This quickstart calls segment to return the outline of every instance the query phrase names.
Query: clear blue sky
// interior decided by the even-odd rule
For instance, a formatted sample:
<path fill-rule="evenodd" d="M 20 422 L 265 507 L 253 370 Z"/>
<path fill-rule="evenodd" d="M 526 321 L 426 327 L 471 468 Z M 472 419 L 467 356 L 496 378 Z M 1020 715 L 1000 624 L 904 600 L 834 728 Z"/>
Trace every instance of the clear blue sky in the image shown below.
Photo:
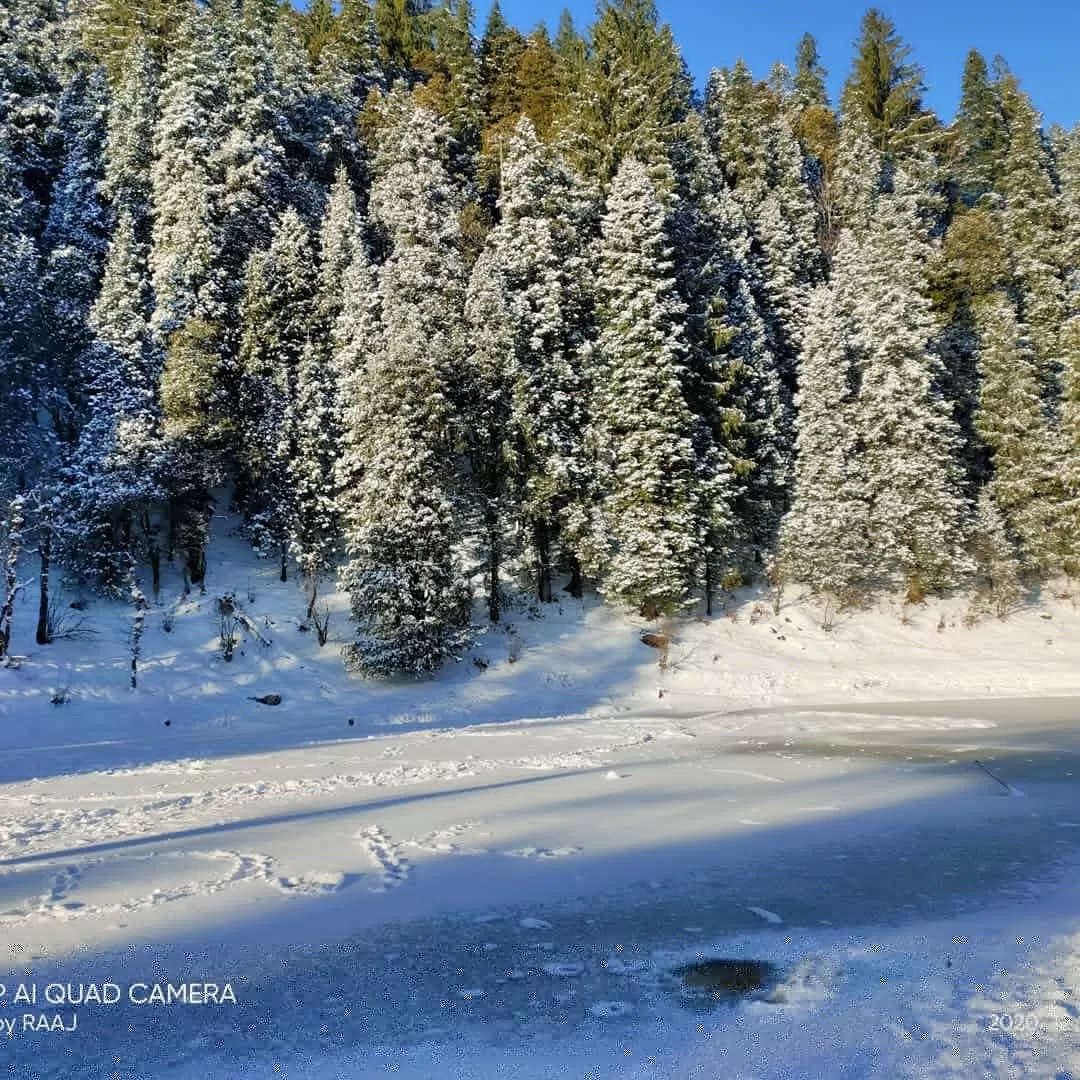
<path fill-rule="evenodd" d="M 946 121 L 952 118 L 958 101 L 963 61 L 970 47 L 980 49 L 990 62 L 995 54 L 1003 55 L 1048 122 L 1070 127 L 1080 119 L 1080 0 L 894 0 L 877 5 L 894 21 L 902 38 L 913 47 L 913 58 L 924 68 L 928 103 Z M 795 0 L 657 0 L 661 16 L 669 24 L 701 89 L 712 67 L 729 67 L 741 56 L 757 77 L 764 77 L 776 59 L 792 65 L 797 41 L 806 30 L 814 34 L 829 77 L 829 88 L 835 99 L 849 68 L 861 17 L 870 3 L 827 0 L 811 3 Z M 562 8 L 568 7 L 580 31 L 594 21 L 595 0 L 500 0 L 506 20 L 526 31 L 542 19 L 554 35 Z M 477 0 L 479 34 L 488 16 L 488 0 Z"/>

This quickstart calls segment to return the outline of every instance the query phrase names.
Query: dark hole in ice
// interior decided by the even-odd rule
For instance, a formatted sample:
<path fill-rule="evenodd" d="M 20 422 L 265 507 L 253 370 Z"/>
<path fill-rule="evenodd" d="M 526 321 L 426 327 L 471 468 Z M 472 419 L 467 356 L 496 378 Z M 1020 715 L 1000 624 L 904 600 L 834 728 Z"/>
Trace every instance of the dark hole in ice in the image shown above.
<path fill-rule="evenodd" d="M 684 997 L 700 1003 L 732 1003 L 741 998 L 752 996 L 776 983 L 777 967 L 765 961 L 740 959 L 711 958 L 676 969 L 673 973 L 682 980 Z"/>

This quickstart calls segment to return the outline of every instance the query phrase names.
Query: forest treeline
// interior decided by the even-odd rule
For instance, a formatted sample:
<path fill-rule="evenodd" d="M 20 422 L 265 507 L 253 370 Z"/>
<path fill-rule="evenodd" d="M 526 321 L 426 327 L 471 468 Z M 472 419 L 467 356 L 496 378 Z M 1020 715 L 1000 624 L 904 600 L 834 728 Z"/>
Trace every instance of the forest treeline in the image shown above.
<path fill-rule="evenodd" d="M 1005 60 L 968 54 L 958 115 L 947 123 L 925 106 L 923 73 L 891 21 L 877 9 L 865 13 L 840 101 L 831 103 L 813 36 L 761 80 L 742 63 L 714 71 L 700 96 L 652 0 L 602 0 L 592 27 L 518 30 L 495 5 L 480 36 L 469 0 L 314 0 L 303 13 L 275 0 L 8 0 L 0 17 L 0 511 L 6 572 L 0 596 L 0 652 L 7 645 L 22 568 L 40 562 L 40 641 L 48 641 L 49 568 L 143 610 L 169 559 L 202 587 L 211 514 L 227 498 L 256 550 L 305 580 L 314 612 L 322 583 L 339 574 L 357 624 L 346 662 L 366 674 L 432 671 L 462 646 L 479 596 L 495 621 L 512 592 L 542 601 L 592 585 L 609 601 L 653 617 L 705 603 L 753 579 L 798 582 L 836 606 L 897 589 L 913 601 L 941 589 L 970 588 L 1003 613 L 1031 582 L 1080 569 L 1080 131 L 1049 130 Z"/>

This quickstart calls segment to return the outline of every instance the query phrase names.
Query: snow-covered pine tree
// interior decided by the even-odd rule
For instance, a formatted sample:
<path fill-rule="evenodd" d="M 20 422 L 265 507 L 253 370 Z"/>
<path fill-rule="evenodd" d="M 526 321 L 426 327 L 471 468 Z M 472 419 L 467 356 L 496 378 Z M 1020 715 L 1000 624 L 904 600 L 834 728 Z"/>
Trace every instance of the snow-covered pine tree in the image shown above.
<path fill-rule="evenodd" d="M 334 373 L 322 349 L 316 348 L 309 337 L 305 342 L 297 369 L 295 400 L 291 405 L 284 429 L 293 432 L 292 455 L 287 464 L 291 481 L 291 493 L 295 508 L 290 525 L 289 549 L 309 587 L 308 619 L 314 614 L 320 582 L 334 569 L 341 528 L 338 495 L 335 485 L 335 468 L 341 452 L 341 443 Z"/>
<path fill-rule="evenodd" d="M 871 573 L 883 584 L 901 584 L 912 598 L 956 582 L 963 566 L 959 550 L 966 508 L 958 491 L 958 440 L 950 406 L 941 395 L 942 363 L 932 347 L 938 329 L 925 292 L 929 247 L 920 208 L 923 192 L 901 171 L 896 171 L 891 192 L 878 197 L 858 252 L 856 272 L 857 294 L 849 298 L 838 291 L 837 302 L 852 309 L 856 347 L 861 359 L 855 421 L 862 449 L 860 462 L 869 504 Z"/>
<path fill-rule="evenodd" d="M 995 291 L 979 301 L 975 309 L 975 323 L 978 339 L 979 400 L 974 422 L 977 435 L 989 452 L 993 473 L 987 489 L 1020 543 L 1020 552 L 1028 569 L 1046 572 L 1058 556 L 1069 554 L 1058 531 L 1065 525 L 1061 518 L 1063 496 L 1058 478 L 1063 454 L 1057 433 L 1049 427 L 1040 388 L 1038 363 L 1025 328 L 1019 321 L 1014 303 L 1004 291 Z"/>
<path fill-rule="evenodd" d="M 49 337 L 44 347 L 49 359 L 48 394 L 43 398 L 58 436 L 68 444 L 77 436 L 77 414 L 86 397 L 78 361 L 89 340 L 87 317 L 97 292 L 107 249 L 109 221 L 101 193 L 107 88 L 103 71 L 89 72 L 77 71 L 62 91 L 57 120 L 63 140 L 63 163 L 50 194 L 49 211 L 42 239 L 43 264 L 40 288 L 44 307 L 43 318 Z"/>
<path fill-rule="evenodd" d="M 193 5 L 185 14 L 163 75 L 153 144 L 152 187 L 154 226 L 151 262 L 155 298 L 154 329 L 164 343 L 190 319 L 198 319 L 221 334 L 227 317 L 221 283 L 214 270 L 220 242 L 213 214 L 219 180 L 211 165 L 224 136 L 224 66 L 208 11 Z M 207 384 L 216 383 L 216 356 L 210 356 Z M 208 425 L 217 402 L 208 401 L 203 404 Z"/>
<path fill-rule="evenodd" d="M 796 423 L 797 449 L 793 506 L 784 518 L 779 546 L 785 578 L 798 581 L 837 606 L 849 601 L 865 584 L 868 570 L 869 516 L 859 457 L 860 447 L 855 414 L 858 359 L 847 314 L 838 306 L 837 294 L 850 297 L 857 268 L 857 249 L 851 233 L 842 233 L 834 258 L 834 286 L 819 285 L 812 294 L 803 351 L 800 357 Z"/>
<path fill-rule="evenodd" d="M 463 269 L 458 252 L 458 199 L 442 159 L 449 131 L 434 115 L 414 105 L 404 87 L 397 87 L 384 102 L 384 122 L 375 159 L 370 213 L 389 238 L 390 254 L 378 273 L 382 332 L 367 350 L 361 342 L 358 352 L 366 358 L 364 378 L 354 380 L 357 391 L 350 414 L 346 462 L 361 464 L 361 476 L 342 493 L 348 562 L 341 573 L 358 627 L 357 639 L 344 651 L 347 664 L 368 675 L 432 672 L 455 653 L 467 636 L 471 600 L 454 548 L 459 531 L 453 506 L 454 456 L 458 441 L 453 408 L 462 355 Z"/>
<path fill-rule="evenodd" d="M 701 553 L 701 498 L 693 436 L 696 422 L 685 398 L 687 374 L 686 307 L 678 295 L 670 244 L 666 229 L 669 200 L 652 180 L 646 165 L 628 156 L 614 177 L 604 218 L 597 283 L 599 336 L 592 409 L 592 441 L 596 455 L 600 497 L 597 509 L 594 566 L 602 593 L 613 602 L 632 606 L 648 619 L 679 610 L 689 604 Z"/>
<path fill-rule="evenodd" d="M 341 451 L 334 470 L 334 482 L 339 515 L 344 518 L 363 475 L 367 457 L 369 433 L 366 418 L 369 366 L 386 351 L 377 274 L 362 242 L 351 246 L 350 257 L 343 276 L 341 309 L 330 332 L 332 359 L 336 389 L 335 412 L 341 439 Z"/>
<path fill-rule="evenodd" d="M 125 54 L 118 81 L 110 100 L 102 190 L 116 217 L 126 211 L 132 215 L 140 241 L 149 243 L 151 222 L 153 138 L 157 109 L 157 93 L 160 71 L 149 50 L 141 40 L 136 40 Z"/>
<path fill-rule="evenodd" d="M 1011 260 L 1020 316 L 1028 328 L 1039 364 L 1043 398 L 1050 404 L 1056 398 L 1062 360 L 1058 336 L 1066 314 L 1061 253 L 1062 223 L 1042 127 L 1042 119 L 1013 76 L 1007 75 L 1001 82 L 1002 102 L 1009 134 L 1008 166 L 999 184 L 1004 201 L 1001 216 L 1007 250 Z"/>
<path fill-rule="evenodd" d="M 1067 317 L 1061 329 L 1060 342 L 1062 361 L 1061 441 L 1064 455 L 1061 470 L 1063 507 L 1062 512 L 1063 539 L 1069 544 L 1069 570 L 1080 567 L 1080 123 L 1059 139 L 1058 166 L 1064 235 L 1061 262 L 1065 270 L 1065 297 Z"/>
<path fill-rule="evenodd" d="M 996 189 L 1003 175 L 1008 143 L 1008 133 L 998 87 L 991 78 L 984 57 L 973 48 L 967 55 L 962 78 L 962 94 L 953 128 L 958 140 L 956 171 L 960 198 L 969 205 L 975 205 L 982 196 Z"/>
<path fill-rule="evenodd" d="M 750 235 L 741 209 L 736 205 L 710 149 L 700 114 L 688 116 L 673 156 L 678 196 L 669 219 L 679 291 L 687 307 L 688 378 L 686 398 L 696 419 L 695 442 L 699 479 L 703 487 L 702 576 L 706 613 L 711 615 L 716 587 L 728 579 L 749 549 L 747 533 L 736 519 L 735 497 L 753 463 L 745 456 L 748 451 L 746 417 L 737 400 L 744 369 L 732 348 L 742 329 L 731 321 L 731 301 L 741 275 L 749 266 Z"/>
<path fill-rule="evenodd" d="M 842 229 L 848 229 L 861 239 L 868 228 L 876 199 L 883 187 L 884 160 L 875 148 L 869 129 L 860 117 L 844 114 L 840 123 L 835 165 L 824 204 L 825 221 L 824 226 L 826 255 L 830 253 Z"/>
<path fill-rule="evenodd" d="M 295 532 L 298 494 L 295 484 L 294 464 L 297 454 L 297 424 L 302 418 L 296 406 L 298 370 L 311 334 L 317 288 L 317 272 L 310 232 L 292 207 L 284 213 L 268 251 L 255 253 L 248 262 L 241 322 L 240 364 L 241 368 L 239 424 L 244 472 L 240 495 L 255 547 L 266 556 L 278 557 L 281 581 L 286 581 L 288 544 Z M 319 395 L 311 372 L 307 392 L 312 406 Z M 312 356 L 312 364 L 320 363 L 318 356 Z"/>
<path fill-rule="evenodd" d="M 473 271 L 466 310 L 476 386 L 475 413 L 468 425 L 475 473 L 480 482 L 489 557 L 489 611 L 497 618 L 500 549 L 525 549 L 539 601 L 551 602 L 555 543 L 561 541 L 573 559 L 573 526 L 588 502 L 589 480 L 582 445 L 585 428 L 585 368 L 588 362 L 591 304 L 590 270 L 583 246 L 591 207 L 559 156 L 540 142 L 530 121 L 522 118 L 511 140 L 502 173 L 501 217 Z"/>
<path fill-rule="evenodd" d="M 590 36 L 590 46 L 570 94 L 565 99 L 556 124 L 557 142 L 569 162 L 586 178 L 608 184 L 623 157 L 629 154 L 664 171 L 667 151 L 691 105 L 692 83 L 669 26 L 660 22 L 654 0 L 602 0 Z"/>
<path fill-rule="evenodd" d="M 163 526 L 161 514 L 168 474 L 157 395 L 162 357 L 149 329 L 151 297 L 145 244 L 140 241 L 134 216 L 125 209 L 114 230 L 101 287 L 88 321 L 94 337 L 80 358 L 88 394 L 80 437 L 66 459 L 56 521 L 58 556 L 67 569 L 107 594 L 118 596 L 129 591 L 130 573 L 139 562 L 147 561 L 152 569 L 154 595 L 159 592 Z"/>
<path fill-rule="evenodd" d="M 1020 560 L 1017 556 L 1015 544 L 1011 538 L 1003 515 L 990 489 L 985 486 L 979 493 L 970 546 L 979 584 L 998 618 L 1004 618 L 1022 598 L 1024 593 Z"/>

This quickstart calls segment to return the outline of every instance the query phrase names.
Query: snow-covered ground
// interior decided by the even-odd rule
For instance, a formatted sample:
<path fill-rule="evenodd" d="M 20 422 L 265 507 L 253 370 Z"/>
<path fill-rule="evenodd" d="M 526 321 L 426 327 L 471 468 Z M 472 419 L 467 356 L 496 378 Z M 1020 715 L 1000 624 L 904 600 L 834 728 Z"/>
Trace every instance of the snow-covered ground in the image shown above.
<path fill-rule="evenodd" d="M 128 689 L 127 609 L 98 601 L 86 610 L 94 636 L 34 647 L 31 596 L 17 612 L 14 650 L 27 660 L 0 673 L 0 926 L 10 949 L 0 968 L 0 1042 L 12 1077 L 633 1077 L 1080 1077 L 1080 668 L 1080 611 L 1066 589 L 1007 619 L 969 623 L 965 600 L 845 616 L 828 632 L 811 604 L 746 597 L 725 616 L 676 623 L 666 669 L 638 638 L 639 623 L 587 601 L 516 613 L 435 681 L 370 684 L 345 675 L 337 652 L 348 631 L 343 598 L 334 595 L 330 643 L 323 650 L 301 624 L 303 597 L 227 540 L 215 545 L 207 595 L 168 601 L 149 615 L 138 691 Z M 693 996 L 674 972 L 707 956 L 771 962 L 776 975 L 736 1005 Z M 267 643 L 249 635 L 230 664 L 218 658 L 214 597 L 234 589 Z M 132 1004 L 132 985 L 229 983 L 236 1005 Z M 119 1004 L 44 1002 L 47 984 L 117 985 Z M 56 1017 L 76 1031 L 23 1031 L 25 1015 Z M 17 1002 L 18 987 L 39 989 L 38 1003 Z M 250 699 L 280 693 L 276 708 Z"/>

